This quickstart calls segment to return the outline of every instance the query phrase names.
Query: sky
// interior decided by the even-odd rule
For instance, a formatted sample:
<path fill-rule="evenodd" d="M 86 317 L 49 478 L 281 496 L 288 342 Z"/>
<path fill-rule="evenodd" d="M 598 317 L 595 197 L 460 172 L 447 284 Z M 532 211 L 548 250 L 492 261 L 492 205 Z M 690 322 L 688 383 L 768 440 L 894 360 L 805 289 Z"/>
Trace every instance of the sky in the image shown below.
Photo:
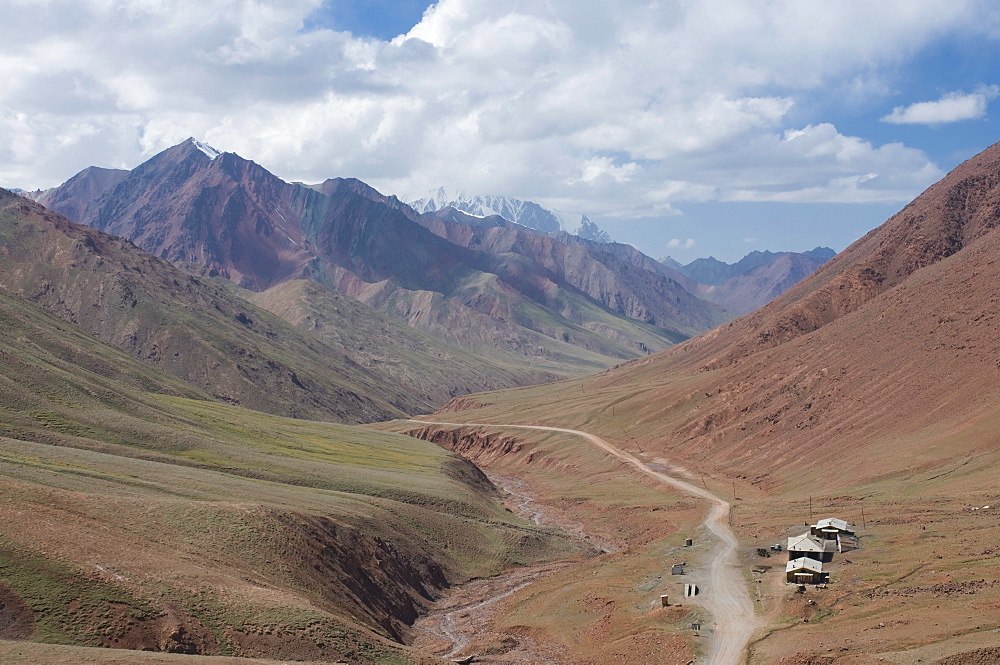
<path fill-rule="evenodd" d="M 709 255 L 732 263 L 751 250 L 802 251 L 822 244 L 839 251 L 897 211 L 954 166 L 1000 139 L 1000 5 L 990 0 L 837 0 L 587 0 L 235 0 L 0 0 L 0 186 L 29 189 L 53 187 L 89 165 L 128 169 L 190 136 L 257 162 L 287 181 L 319 182 L 331 177 L 357 177 L 387 194 L 414 198 L 438 187 L 531 200 L 564 213 L 585 214 L 613 236 L 655 257 L 670 255 L 683 263 Z"/>

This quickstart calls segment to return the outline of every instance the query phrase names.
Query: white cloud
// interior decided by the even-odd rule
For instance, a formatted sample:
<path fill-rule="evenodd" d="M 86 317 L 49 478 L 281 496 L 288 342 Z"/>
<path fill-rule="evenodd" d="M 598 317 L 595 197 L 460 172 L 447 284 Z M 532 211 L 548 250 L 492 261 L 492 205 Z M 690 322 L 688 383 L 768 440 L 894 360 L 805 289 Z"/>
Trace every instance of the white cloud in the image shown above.
<path fill-rule="evenodd" d="M 950 123 L 980 118 L 985 115 L 988 102 L 997 97 L 1000 92 L 1000 86 L 986 86 L 976 92 L 965 94 L 957 92 L 948 93 L 936 101 L 920 102 L 905 106 L 898 106 L 889 114 L 880 119 L 884 122 L 895 124 L 923 124 L 930 125 Z"/>
<path fill-rule="evenodd" d="M 385 42 L 327 30 L 302 31 L 303 22 L 323 0 L 52 0 L 45 3 L 8 1 L 0 37 L 0 185 L 53 186 L 88 165 L 130 166 L 191 135 L 253 159 L 288 180 L 319 181 L 332 176 L 356 176 L 389 193 L 421 192 L 438 185 L 528 198 L 595 217 L 660 218 L 676 214 L 679 203 L 711 201 L 906 201 L 941 174 L 924 153 L 900 144 L 879 145 L 838 132 L 833 125 L 800 120 L 802 97 L 836 85 L 861 98 L 887 88 L 875 71 L 880 64 L 895 65 L 931 40 L 973 24 L 974 0 L 803 3 L 796 0 L 692 3 L 675 0 L 593 0 L 585 12 L 572 0 L 439 0 L 409 33 Z"/>
<path fill-rule="evenodd" d="M 754 162 L 757 167 L 745 173 L 730 173 L 720 188 L 719 200 L 813 203 L 884 203 L 905 202 L 945 174 L 921 152 L 896 142 L 877 146 L 860 138 L 843 135 L 831 124 L 824 123 L 786 131 L 779 135 L 775 134 L 756 137 L 741 148 L 734 157 L 739 163 Z"/>
<path fill-rule="evenodd" d="M 691 238 L 684 240 L 677 238 L 673 238 L 667 242 L 667 248 L 672 249 L 691 249 L 696 245 L 696 241 Z"/>
<path fill-rule="evenodd" d="M 641 170 L 638 164 L 631 162 L 620 165 L 616 165 L 614 160 L 608 157 L 597 157 L 586 160 L 582 165 L 581 172 L 578 178 L 571 178 L 569 183 L 581 182 L 592 185 L 604 182 L 621 184 L 629 182 Z"/>

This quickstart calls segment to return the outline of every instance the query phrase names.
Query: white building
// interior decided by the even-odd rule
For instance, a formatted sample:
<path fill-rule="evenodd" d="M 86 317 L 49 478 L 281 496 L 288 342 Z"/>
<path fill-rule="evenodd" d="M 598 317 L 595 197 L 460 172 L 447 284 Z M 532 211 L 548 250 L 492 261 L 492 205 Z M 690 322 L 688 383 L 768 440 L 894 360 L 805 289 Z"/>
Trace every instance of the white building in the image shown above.
<path fill-rule="evenodd" d="M 788 561 L 786 568 L 786 581 L 791 583 L 802 584 L 819 584 L 827 581 L 829 575 L 823 571 L 822 563 L 813 559 L 802 557 Z"/>
<path fill-rule="evenodd" d="M 787 549 L 789 557 L 789 561 L 800 558 L 806 558 L 821 562 L 827 562 L 832 561 L 834 553 L 838 551 L 838 541 L 817 538 L 810 533 L 805 533 L 798 536 L 789 537 L 787 543 Z"/>

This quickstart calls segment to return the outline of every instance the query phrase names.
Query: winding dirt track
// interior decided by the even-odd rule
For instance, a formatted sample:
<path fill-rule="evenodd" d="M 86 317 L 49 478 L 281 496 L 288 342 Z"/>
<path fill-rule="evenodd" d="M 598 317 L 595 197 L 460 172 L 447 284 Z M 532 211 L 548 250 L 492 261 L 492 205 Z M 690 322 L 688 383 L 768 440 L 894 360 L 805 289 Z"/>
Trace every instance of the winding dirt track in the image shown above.
<path fill-rule="evenodd" d="M 744 650 L 750 638 L 760 624 L 739 566 L 737 555 L 738 542 L 728 525 L 730 504 L 704 489 L 650 468 L 640 459 L 612 445 L 600 437 L 583 431 L 547 426 L 509 425 L 420 421 L 415 420 L 411 422 L 433 425 L 528 429 L 557 432 L 580 436 L 604 451 L 630 465 L 640 472 L 670 486 L 708 502 L 711 508 L 702 525 L 716 538 L 708 561 L 707 582 L 703 591 L 702 604 L 713 615 L 714 629 L 711 633 L 705 664 L 710 665 L 739 665 Z"/>

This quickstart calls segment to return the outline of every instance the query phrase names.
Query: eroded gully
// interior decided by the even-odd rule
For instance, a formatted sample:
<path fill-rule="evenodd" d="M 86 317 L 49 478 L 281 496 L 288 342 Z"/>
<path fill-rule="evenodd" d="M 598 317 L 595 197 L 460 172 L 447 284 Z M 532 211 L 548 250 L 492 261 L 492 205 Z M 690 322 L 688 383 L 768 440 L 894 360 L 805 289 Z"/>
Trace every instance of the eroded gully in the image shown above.
<path fill-rule="evenodd" d="M 710 550 L 706 580 L 702 590 L 701 605 L 712 614 L 714 630 L 710 632 L 705 661 L 706 665 L 740 665 L 742 655 L 751 636 L 761 626 L 737 559 L 738 542 L 728 525 L 730 504 L 702 488 L 649 467 L 645 462 L 590 433 L 566 428 L 542 426 L 414 421 L 426 425 L 487 427 L 510 429 L 526 429 L 564 433 L 582 437 L 593 445 L 659 482 L 701 499 L 709 504 L 710 509 L 702 525 L 713 535 L 713 544 Z M 456 624 L 461 614 L 474 614 L 473 610 L 495 603 L 501 599 L 492 595 L 488 600 L 471 602 L 454 610 Z M 461 636 L 454 630 L 450 630 L 455 636 L 441 634 L 451 645 L 446 657 L 454 655 L 468 644 L 470 635 Z M 525 570 L 530 579 L 511 578 L 511 585 L 503 597 L 511 595 L 547 572 L 540 567 L 536 576 Z"/>

